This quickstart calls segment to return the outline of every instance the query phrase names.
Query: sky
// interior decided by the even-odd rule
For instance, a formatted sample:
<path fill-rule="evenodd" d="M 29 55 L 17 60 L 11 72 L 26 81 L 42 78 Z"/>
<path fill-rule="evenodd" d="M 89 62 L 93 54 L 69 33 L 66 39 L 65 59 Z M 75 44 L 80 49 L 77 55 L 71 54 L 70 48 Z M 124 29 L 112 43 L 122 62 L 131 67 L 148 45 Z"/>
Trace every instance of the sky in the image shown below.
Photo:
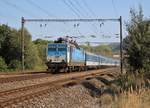
<path fill-rule="evenodd" d="M 111 18 L 118 19 L 121 15 L 123 19 L 123 35 L 124 37 L 128 34 L 127 33 L 125 29 L 125 22 L 129 21 L 130 17 L 129 10 L 130 12 L 130 8 L 138 9 L 140 3 L 141 7 L 142 5 L 144 15 L 145 17 L 149 17 L 150 13 L 150 9 L 149 4 L 150 4 L 150 0 L 0 0 L 0 23 L 3 24 L 7 24 L 12 27 L 18 29 L 21 27 L 21 17 L 24 17 L 26 19 L 38 19 L 43 18 L 41 19 L 64 18 L 96 18 L 107 19 Z M 88 23 L 82 22 L 31 22 L 27 22 L 26 21 L 25 26 L 31 34 L 33 40 L 40 38 L 48 40 L 52 40 L 58 37 L 66 36 L 66 35 L 79 37 L 75 39 L 79 42 L 87 42 L 85 41 L 94 42 L 119 42 L 119 38 L 117 34 L 119 34 L 119 23 L 117 22 L 113 22 L 109 21 L 107 22 L 86 22 Z M 96 37 L 94 38 L 90 35 L 95 35 Z M 47 37 L 52 37 L 50 38 L 45 38 Z"/>

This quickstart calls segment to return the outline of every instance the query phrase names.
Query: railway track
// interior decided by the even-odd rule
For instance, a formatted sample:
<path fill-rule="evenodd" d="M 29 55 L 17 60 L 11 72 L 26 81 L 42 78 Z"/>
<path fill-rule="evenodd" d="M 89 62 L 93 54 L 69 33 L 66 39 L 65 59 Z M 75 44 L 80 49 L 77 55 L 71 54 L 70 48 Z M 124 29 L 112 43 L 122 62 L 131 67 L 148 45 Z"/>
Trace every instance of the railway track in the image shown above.
<path fill-rule="evenodd" d="M 45 77 L 49 77 L 53 75 L 52 74 L 44 73 L 40 73 L 36 74 L 27 74 L 23 75 L 15 76 L 8 77 L 0 78 L 0 84 L 5 83 L 7 83 L 17 81 L 28 80 L 32 79 L 36 79 Z"/>
<path fill-rule="evenodd" d="M 115 73 L 116 69 L 104 69 L 99 71 L 97 70 L 96 72 L 80 73 L 75 73 L 68 75 L 64 75 L 64 77 L 61 77 L 56 80 L 49 82 L 38 84 L 30 86 L 28 86 L 20 88 L 9 90 L 0 92 L 0 107 L 3 107 L 1 108 L 8 106 L 12 106 L 10 105 L 16 104 L 25 100 L 29 100 L 33 98 L 38 96 L 43 95 L 51 91 L 51 92 L 56 90 L 60 88 L 64 85 L 71 82 L 79 83 L 80 82 L 86 78 L 94 76 L 97 76 L 107 74 L 111 74 Z"/>
<path fill-rule="evenodd" d="M 53 76 L 51 73 L 44 71 L 40 71 L 42 72 L 30 72 L 29 74 L 29 72 L 25 74 L 26 73 L 17 74 L 17 76 L 9 76 L 13 74 L 9 74 L 8 77 L 4 77 L 0 78 L 0 84 L 13 82 L 18 81 L 22 81 L 34 79 L 42 78 L 54 76 L 58 76 L 56 75 L 53 74 Z M 73 73 L 60 73 L 57 75 L 71 74 Z M 75 73 L 79 73 L 77 72 L 72 72 Z M 89 71 L 91 71 L 90 69 Z"/>

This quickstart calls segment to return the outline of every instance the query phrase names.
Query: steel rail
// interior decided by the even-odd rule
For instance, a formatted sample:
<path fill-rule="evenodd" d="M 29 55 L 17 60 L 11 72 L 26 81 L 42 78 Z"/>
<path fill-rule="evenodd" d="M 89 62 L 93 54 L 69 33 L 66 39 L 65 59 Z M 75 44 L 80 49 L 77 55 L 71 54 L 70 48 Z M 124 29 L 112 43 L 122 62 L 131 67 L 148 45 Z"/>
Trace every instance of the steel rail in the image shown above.
<path fill-rule="evenodd" d="M 98 72 L 92 73 L 88 73 L 80 75 L 72 76 L 65 78 L 61 78 L 63 79 L 53 81 L 40 84 L 29 86 L 21 88 L 11 90 L 0 92 L 0 97 L 9 97 L 9 95 L 17 94 L 19 93 L 31 91 L 35 91 L 32 93 L 27 94 L 20 96 L 15 97 L 14 95 L 14 98 L 6 99 L 4 101 L 0 101 L 0 107 L 4 107 L 9 106 L 13 104 L 15 104 L 19 102 L 21 102 L 25 100 L 28 100 L 32 98 L 40 95 L 43 94 L 47 93 L 50 90 L 54 91 L 52 90 L 57 89 L 63 87 L 61 86 L 68 82 L 72 81 L 76 81 L 79 82 L 87 77 L 93 76 L 104 75 L 104 74 L 117 73 L 111 70 L 105 69 L 107 70 L 105 70 Z M 38 89 L 41 89 L 42 87 L 42 90 L 40 90 Z M 46 89 L 43 90 L 43 89 L 44 88 Z M 39 90 L 39 91 L 37 91 L 35 90 Z"/>

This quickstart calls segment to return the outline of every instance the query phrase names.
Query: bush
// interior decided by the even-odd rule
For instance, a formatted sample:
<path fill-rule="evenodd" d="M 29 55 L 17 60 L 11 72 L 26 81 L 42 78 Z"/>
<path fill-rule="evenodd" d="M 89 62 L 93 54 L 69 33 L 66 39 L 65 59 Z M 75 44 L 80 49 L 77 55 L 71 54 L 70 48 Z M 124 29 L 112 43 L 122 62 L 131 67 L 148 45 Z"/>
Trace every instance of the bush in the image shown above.
<path fill-rule="evenodd" d="M 123 75 L 118 78 L 118 80 L 116 80 L 116 85 L 117 83 L 118 87 L 119 85 L 123 92 L 124 91 L 131 91 L 132 93 L 133 90 L 137 91 L 142 88 L 145 87 L 146 87 L 145 84 L 144 76 L 141 74 L 136 75 L 132 74 L 125 74 L 127 75 Z"/>
<path fill-rule="evenodd" d="M 0 72 L 3 71 L 7 71 L 7 66 L 3 58 L 1 56 L 0 59 Z"/>
<path fill-rule="evenodd" d="M 20 70 L 21 68 L 21 62 L 18 60 L 12 60 L 9 65 L 9 69 L 10 68 L 14 70 Z"/>

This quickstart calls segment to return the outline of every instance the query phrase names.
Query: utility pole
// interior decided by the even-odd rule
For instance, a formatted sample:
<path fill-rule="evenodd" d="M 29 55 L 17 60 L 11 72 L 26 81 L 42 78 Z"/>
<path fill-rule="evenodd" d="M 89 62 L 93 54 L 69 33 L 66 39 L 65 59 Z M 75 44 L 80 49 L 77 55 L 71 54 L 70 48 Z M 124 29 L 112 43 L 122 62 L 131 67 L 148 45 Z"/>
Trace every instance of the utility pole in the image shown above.
<path fill-rule="evenodd" d="M 122 75 L 123 72 L 123 49 L 122 36 L 122 18 L 121 15 L 119 20 L 120 24 L 120 69 Z"/>
<path fill-rule="evenodd" d="M 24 17 L 22 17 L 21 22 L 21 43 L 22 55 L 22 59 L 21 57 L 22 61 L 22 70 L 23 72 L 25 68 L 24 67 L 24 63 L 25 65 L 24 60 L 24 25 L 25 21 Z"/>

